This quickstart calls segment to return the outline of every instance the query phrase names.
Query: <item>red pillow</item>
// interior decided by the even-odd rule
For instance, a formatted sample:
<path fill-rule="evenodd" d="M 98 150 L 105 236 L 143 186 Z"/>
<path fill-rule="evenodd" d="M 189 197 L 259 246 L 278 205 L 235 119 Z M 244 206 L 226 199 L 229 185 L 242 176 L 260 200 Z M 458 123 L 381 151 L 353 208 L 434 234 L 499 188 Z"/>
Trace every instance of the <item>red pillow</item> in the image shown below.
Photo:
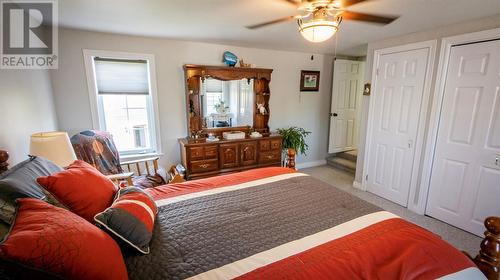
<path fill-rule="evenodd" d="M 66 170 L 44 177 L 38 177 L 37 182 L 45 188 L 49 192 L 60 202 L 65 205 L 68 209 L 92 223 L 95 215 L 103 211 L 112 204 L 114 196 L 118 189 L 113 182 L 92 166 L 81 160 L 77 160 L 69 166 Z"/>
<path fill-rule="evenodd" d="M 99 226 L 103 227 L 113 235 L 124 241 L 135 249 L 144 254 L 149 254 L 150 251 L 149 246 L 152 236 L 155 218 L 158 212 L 157 207 L 153 199 L 142 189 L 135 187 L 128 187 L 120 190 L 113 204 L 103 212 L 96 215 L 95 220 Z"/>
<path fill-rule="evenodd" d="M 30 198 L 17 199 L 18 208 L 16 217 L 10 232 L 6 239 L 0 245 L 0 253 L 3 258 L 22 266 L 26 266 L 56 275 L 64 279 L 127 279 L 128 275 L 120 249 L 114 240 L 100 229 L 74 214 L 64 209 L 49 204 L 41 200 Z"/>

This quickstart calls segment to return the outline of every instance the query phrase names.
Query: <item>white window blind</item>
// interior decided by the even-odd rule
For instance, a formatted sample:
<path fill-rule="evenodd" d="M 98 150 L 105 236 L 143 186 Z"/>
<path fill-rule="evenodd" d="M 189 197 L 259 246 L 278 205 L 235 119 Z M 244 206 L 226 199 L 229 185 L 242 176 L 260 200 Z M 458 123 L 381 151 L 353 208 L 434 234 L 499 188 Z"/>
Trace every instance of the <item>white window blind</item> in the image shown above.
<path fill-rule="evenodd" d="M 94 58 L 95 72 L 98 94 L 125 94 L 129 95 L 134 94 L 145 95 L 149 95 L 148 71 L 147 62 L 143 60 L 125 60 L 109 59 L 96 57 Z"/>
<path fill-rule="evenodd" d="M 215 79 L 209 78 L 207 80 L 206 78 L 204 83 L 205 89 L 205 91 L 208 92 L 223 92 L 223 81 Z"/>

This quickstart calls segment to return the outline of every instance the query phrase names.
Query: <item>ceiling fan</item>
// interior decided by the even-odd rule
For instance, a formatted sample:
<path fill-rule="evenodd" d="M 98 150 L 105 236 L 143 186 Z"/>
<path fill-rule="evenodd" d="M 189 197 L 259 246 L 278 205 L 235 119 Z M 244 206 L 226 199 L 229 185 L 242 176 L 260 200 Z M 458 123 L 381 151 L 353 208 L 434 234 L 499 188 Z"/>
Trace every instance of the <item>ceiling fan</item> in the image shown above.
<path fill-rule="evenodd" d="M 281 0 L 295 5 L 301 14 L 278 19 L 253 25 L 247 26 L 248 29 L 256 29 L 279 23 L 285 22 L 293 20 L 297 20 L 299 27 L 299 31 L 306 40 L 313 42 L 322 42 L 327 40 L 333 36 L 338 30 L 342 20 L 353 20 L 386 25 L 398 18 L 397 16 L 383 16 L 349 11 L 345 8 L 368 0 Z"/>

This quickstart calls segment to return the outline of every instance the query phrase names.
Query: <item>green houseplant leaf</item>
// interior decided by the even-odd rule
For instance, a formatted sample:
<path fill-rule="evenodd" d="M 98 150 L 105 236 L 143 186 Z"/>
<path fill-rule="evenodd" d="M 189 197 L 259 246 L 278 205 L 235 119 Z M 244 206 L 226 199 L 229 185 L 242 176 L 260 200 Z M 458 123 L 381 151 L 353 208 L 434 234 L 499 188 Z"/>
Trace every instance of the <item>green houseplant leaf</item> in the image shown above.
<path fill-rule="evenodd" d="M 288 128 L 280 128 L 276 130 L 283 138 L 282 142 L 282 146 L 283 150 L 288 150 L 286 149 L 292 148 L 302 155 L 306 155 L 306 152 L 309 148 L 304 139 L 312 132 L 306 130 L 302 128 L 293 126 Z"/>

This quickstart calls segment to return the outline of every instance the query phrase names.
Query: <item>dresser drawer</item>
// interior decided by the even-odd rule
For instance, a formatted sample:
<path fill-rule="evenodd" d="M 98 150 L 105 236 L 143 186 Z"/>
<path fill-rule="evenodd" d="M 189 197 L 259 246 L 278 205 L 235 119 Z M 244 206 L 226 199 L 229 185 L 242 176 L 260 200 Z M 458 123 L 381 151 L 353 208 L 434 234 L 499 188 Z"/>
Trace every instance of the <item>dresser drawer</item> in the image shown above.
<path fill-rule="evenodd" d="M 267 152 L 260 152 L 259 157 L 259 163 L 263 164 L 276 163 L 280 163 L 281 161 L 281 152 L 279 151 L 271 151 Z"/>
<path fill-rule="evenodd" d="M 218 158 L 218 150 L 216 145 L 212 145 L 214 146 L 196 147 L 189 147 L 190 157 L 191 160 L 216 159 Z"/>
<path fill-rule="evenodd" d="M 260 152 L 261 151 L 269 151 L 270 149 L 270 141 L 268 140 L 263 140 L 259 141 Z"/>
<path fill-rule="evenodd" d="M 201 173 L 206 172 L 213 171 L 218 169 L 218 160 L 203 160 L 199 161 L 192 161 L 191 164 L 191 172 L 194 173 Z"/>
<path fill-rule="evenodd" d="M 189 147 L 189 156 L 191 160 L 199 160 L 204 159 L 204 147 Z"/>
<path fill-rule="evenodd" d="M 205 155 L 205 159 L 217 159 L 218 155 L 218 151 L 217 146 L 206 146 L 205 149 L 204 153 Z"/>
<path fill-rule="evenodd" d="M 279 139 L 277 140 L 270 140 L 270 149 L 273 150 L 281 150 L 281 140 Z"/>

